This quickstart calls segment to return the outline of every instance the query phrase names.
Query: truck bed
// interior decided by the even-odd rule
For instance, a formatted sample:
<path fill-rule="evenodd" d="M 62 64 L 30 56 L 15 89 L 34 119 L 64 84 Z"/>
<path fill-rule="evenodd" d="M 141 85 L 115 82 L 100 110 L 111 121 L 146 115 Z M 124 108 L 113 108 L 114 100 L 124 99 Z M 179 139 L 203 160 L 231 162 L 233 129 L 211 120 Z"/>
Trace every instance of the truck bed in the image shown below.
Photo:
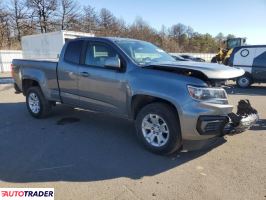
<path fill-rule="evenodd" d="M 58 62 L 54 60 L 36 60 L 18 59 L 14 59 L 13 62 L 13 74 L 15 82 L 21 91 L 22 89 L 22 80 L 19 74 L 23 74 L 23 79 L 31 79 L 35 80 L 35 78 L 40 79 L 35 81 L 39 82 L 41 85 L 41 87 L 46 89 L 46 91 L 42 91 L 48 96 L 45 96 L 49 99 L 54 100 L 59 100 L 59 92 L 57 78 L 57 68 Z"/>
<path fill-rule="evenodd" d="M 44 68 L 42 67 L 47 68 L 48 66 L 48 68 L 52 67 L 53 69 L 57 67 L 58 60 L 52 59 L 43 59 L 39 60 L 35 59 L 14 59 L 13 62 L 13 64 L 24 67 L 31 67 Z"/>

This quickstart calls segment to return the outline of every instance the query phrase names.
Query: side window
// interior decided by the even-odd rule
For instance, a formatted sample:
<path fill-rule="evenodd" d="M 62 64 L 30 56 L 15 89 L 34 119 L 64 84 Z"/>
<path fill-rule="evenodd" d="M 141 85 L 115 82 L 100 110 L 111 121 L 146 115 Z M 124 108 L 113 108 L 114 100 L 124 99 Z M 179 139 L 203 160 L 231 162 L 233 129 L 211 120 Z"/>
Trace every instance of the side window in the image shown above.
<path fill-rule="evenodd" d="M 75 41 L 70 41 L 67 46 L 64 57 L 64 60 L 71 63 L 78 64 L 79 64 L 83 41 L 82 40 L 79 40 Z"/>
<path fill-rule="evenodd" d="M 89 45 L 87 49 L 85 63 L 87 65 L 102 67 L 104 67 L 105 61 L 107 58 L 114 57 L 118 57 L 118 55 L 110 46 L 100 43 L 94 43 L 90 45 Z"/>

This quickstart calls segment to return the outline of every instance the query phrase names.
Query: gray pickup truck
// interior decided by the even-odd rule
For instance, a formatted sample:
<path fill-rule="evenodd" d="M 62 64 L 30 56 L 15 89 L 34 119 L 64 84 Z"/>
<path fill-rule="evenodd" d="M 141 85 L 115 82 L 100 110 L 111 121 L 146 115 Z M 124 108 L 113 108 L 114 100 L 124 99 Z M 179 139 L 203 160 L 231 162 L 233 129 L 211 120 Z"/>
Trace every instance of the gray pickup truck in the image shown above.
<path fill-rule="evenodd" d="M 69 41 L 64 45 L 58 62 L 15 59 L 12 63 L 13 75 L 15 82 L 15 89 L 23 93 L 26 97 L 26 102 L 28 110 L 33 117 L 40 118 L 47 116 L 50 112 L 52 107 L 58 102 L 72 106 L 110 114 L 135 121 L 136 133 L 141 142 L 151 151 L 160 154 L 168 154 L 180 149 L 190 142 L 200 144 L 204 143 L 233 132 L 241 132 L 250 127 L 258 118 L 257 113 L 251 106 L 242 115 L 232 113 L 233 106 L 228 104 L 226 91 L 220 86 L 226 79 L 231 79 L 244 75 L 244 70 L 217 64 L 201 63 L 186 61 L 177 61 L 161 49 L 148 42 L 138 40 L 119 38 L 106 38 L 92 37 L 90 38 L 81 38 Z"/>

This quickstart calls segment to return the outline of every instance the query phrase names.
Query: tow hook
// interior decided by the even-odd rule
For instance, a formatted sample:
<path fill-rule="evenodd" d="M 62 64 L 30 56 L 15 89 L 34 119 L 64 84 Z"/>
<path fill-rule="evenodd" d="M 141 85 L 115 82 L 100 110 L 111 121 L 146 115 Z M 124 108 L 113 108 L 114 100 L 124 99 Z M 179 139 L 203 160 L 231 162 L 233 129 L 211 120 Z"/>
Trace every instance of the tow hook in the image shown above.
<path fill-rule="evenodd" d="M 249 101 L 250 100 L 240 100 L 238 103 L 237 109 L 237 113 L 229 113 L 228 115 L 229 119 L 229 123 L 226 125 L 224 130 L 225 134 L 235 134 L 240 133 L 248 129 L 252 126 L 259 120 L 259 116 L 257 110 L 252 107 Z"/>

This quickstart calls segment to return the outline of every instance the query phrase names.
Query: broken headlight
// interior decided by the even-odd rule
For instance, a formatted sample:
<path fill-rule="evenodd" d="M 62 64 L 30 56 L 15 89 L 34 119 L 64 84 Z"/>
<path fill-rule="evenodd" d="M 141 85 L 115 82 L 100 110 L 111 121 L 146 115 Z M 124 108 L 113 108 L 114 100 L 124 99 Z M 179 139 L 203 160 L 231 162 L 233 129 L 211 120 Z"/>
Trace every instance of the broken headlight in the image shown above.
<path fill-rule="evenodd" d="M 204 101 L 208 101 L 214 103 L 220 103 L 222 104 L 227 103 L 227 96 L 226 91 L 222 88 L 212 88 L 200 87 L 192 86 L 188 85 L 188 90 L 191 97 L 196 100 Z"/>

